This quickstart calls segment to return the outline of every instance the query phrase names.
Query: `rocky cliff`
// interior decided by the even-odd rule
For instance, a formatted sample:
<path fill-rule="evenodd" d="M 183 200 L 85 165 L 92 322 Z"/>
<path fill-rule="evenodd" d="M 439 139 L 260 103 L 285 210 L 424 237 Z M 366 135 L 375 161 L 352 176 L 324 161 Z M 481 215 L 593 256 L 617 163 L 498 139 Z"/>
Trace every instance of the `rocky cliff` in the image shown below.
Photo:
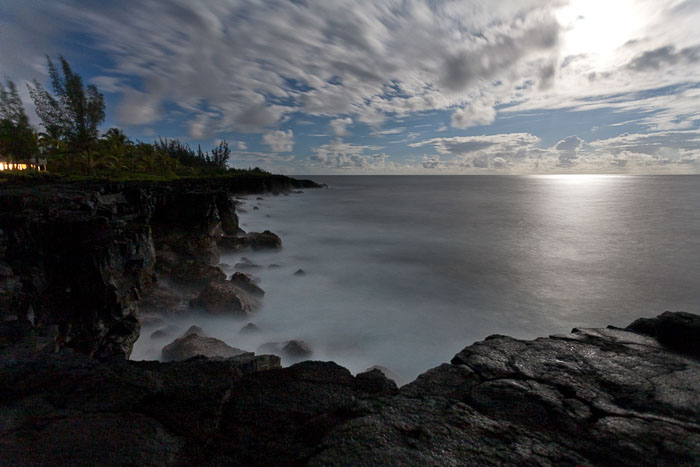
<path fill-rule="evenodd" d="M 139 307 L 169 299 L 154 293 L 154 271 L 184 280 L 207 276 L 198 286 L 224 284 L 212 262 L 217 256 L 217 237 L 239 235 L 231 193 L 285 190 L 302 183 L 280 178 L 260 180 L 190 181 L 173 184 L 86 184 L 38 186 L 11 185 L 0 188 L 0 380 L 4 384 L 0 405 L 0 465 L 177 465 L 204 464 L 267 465 L 466 465 L 477 464 L 576 465 L 585 464 L 697 465 L 700 461 L 700 317 L 686 313 L 666 313 L 654 319 L 640 319 L 625 329 L 574 329 L 570 334 L 525 341 L 497 335 L 465 348 L 449 362 L 431 369 L 400 389 L 378 370 L 355 375 L 331 362 L 305 362 L 283 369 L 277 356 L 225 351 L 232 358 L 195 358 L 178 362 L 137 362 L 125 360 L 139 332 Z M 219 287 L 233 290 L 252 285 L 242 276 L 236 284 Z"/>
<path fill-rule="evenodd" d="M 316 186 L 313 182 L 297 180 L 281 176 L 240 176 L 235 177 L 167 182 L 19 184 L 4 183 L 0 190 L 0 321 L 17 320 L 27 322 L 53 342 L 55 349 L 70 347 L 88 355 L 104 358 L 126 358 L 138 335 L 139 325 L 137 313 L 139 298 L 152 287 L 157 254 L 161 256 L 160 265 L 167 267 L 168 261 L 206 266 L 218 259 L 216 240 L 222 233 L 236 234 L 238 228 L 231 193 L 277 193 L 295 188 Z"/>

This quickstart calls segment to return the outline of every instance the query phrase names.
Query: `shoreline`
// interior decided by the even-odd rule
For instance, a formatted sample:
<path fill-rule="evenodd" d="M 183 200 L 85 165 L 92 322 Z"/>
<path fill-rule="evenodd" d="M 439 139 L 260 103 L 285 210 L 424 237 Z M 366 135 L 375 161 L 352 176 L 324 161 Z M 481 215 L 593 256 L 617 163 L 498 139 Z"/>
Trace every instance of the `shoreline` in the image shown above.
<path fill-rule="evenodd" d="M 0 374 L 9 392 L 0 406 L 0 457 L 10 463 L 131 463 L 165 465 L 180 463 L 307 464 L 367 463 L 380 464 L 456 464 L 472 462 L 562 464 L 672 462 L 678 464 L 700 463 L 700 350 L 700 316 L 674 313 L 635 322 L 630 328 L 575 329 L 569 334 L 524 341 L 496 334 L 463 349 L 449 362 L 428 370 L 400 389 L 378 369 L 354 375 L 334 363 L 309 361 L 298 352 L 300 362 L 282 369 L 279 357 L 241 353 L 199 357 L 170 362 L 125 360 L 139 332 L 138 309 L 155 289 L 154 270 L 195 288 L 187 299 L 206 304 L 212 312 L 254 316 L 255 283 L 240 277 L 235 284 L 212 265 L 223 237 L 231 248 L 275 248 L 279 239 L 263 232 L 240 234 L 230 186 L 223 189 L 206 180 L 181 185 L 137 184 L 46 186 L 35 189 L 29 186 L 0 186 L 0 243 L 3 317 L 0 327 Z M 173 306 L 172 296 L 162 295 L 163 306 Z"/>

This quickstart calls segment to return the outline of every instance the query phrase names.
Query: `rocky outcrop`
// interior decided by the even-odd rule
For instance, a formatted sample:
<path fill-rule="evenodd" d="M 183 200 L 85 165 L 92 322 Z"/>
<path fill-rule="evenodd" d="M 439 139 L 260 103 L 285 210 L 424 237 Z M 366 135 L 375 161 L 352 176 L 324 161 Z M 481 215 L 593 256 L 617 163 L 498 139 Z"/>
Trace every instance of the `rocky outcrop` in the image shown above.
<path fill-rule="evenodd" d="M 220 314 L 224 313 L 239 317 L 246 317 L 257 309 L 258 305 L 257 299 L 249 294 L 245 291 L 231 282 L 210 282 L 204 289 L 192 302 L 193 306 L 201 308 L 213 314 Z"/>
<path fill-rule="evenodd" d="M 449 362 L 428 371 L 400 390 L 377 369 L 353 376 L 347 370 L 331 362 L 305 362 L 281 369 L 277 357 L 243 355 L 224 360 L 192 359 L 178 363 L 97 361 L 66 349 L 58 353 L 37 350 L 44 341 L 28 332 L 0 328 L 0 378 L 6 387 L 0 405 L 0 458 L 9 465 L 40 463 L 81 465 L 102 461 L 112 464 L 351 465 L 462 465 L 485 464 L 532 465 L 697 465 L 700 459 L 700 360 L 665 346 L 652 337 L 621 329 L 578 329 L 569 334 L 527 341 L 496 335 L 465 348 Z"/>
<path fill-rule="evenodd" d="M 231 277 L 230 282 L 252 295 L 260 297 L 264 296 L 265 293 L 263 289 L 258 286 L 255 279 L 251 275 L 239 272 L 235 272 Z"/>
<path fill-rule="evenodd" d="M 100 358 L 126 358 L 139 334 L 138 302 L 153 288 L 156 270 L 188 284 L 205 268 L 211 273 L 206 282 L 221 280 L 222 272 L 209 265 L 219 260 L 216 239 L 223 233 L 234 234 L 239 231 L 231 193 L 273 193 L 316 184 L 280 176 L 255 175 L 182 180 L 170 182 L 131 182 L 127 183 L 95 182 L 73 183 L 56 182 L 39 184 L 33 182 L 7 181 L 0 186 L 0 322 L 16 320 L 31 324 L 51 339 L 56 348 L 70 347 Z M 156 308 L 168 298 L 162 294 L 151 301 Z"/>
<path fill-rule="evenodd" d="M 280 237 L 274 233 L 268 230 L 261 232 L 250 232 L 242 236 L 235 236 L 229 235 L 221 237 L 218 241 L 218 246 L 227 250 L 239 250 L 247 248 L 252 248 L 253 250 L 272 249 L 280 249 L 282 245 Z"/>
<path fill-rule="evenodd" d="M 185 336 L 177 339 L 171 343 L 162 348 L 162 353 L 163 361 L 167 362 L 174 361 L 183 361 L 197 356 L 201 356 L 209 358 L 226 358 L 235 357 L 244 354 L 251 354 L 243 350 L 231 347 L 221 340 L 209 337 L 201 336 L 195 332 L 188 332 Z"/>

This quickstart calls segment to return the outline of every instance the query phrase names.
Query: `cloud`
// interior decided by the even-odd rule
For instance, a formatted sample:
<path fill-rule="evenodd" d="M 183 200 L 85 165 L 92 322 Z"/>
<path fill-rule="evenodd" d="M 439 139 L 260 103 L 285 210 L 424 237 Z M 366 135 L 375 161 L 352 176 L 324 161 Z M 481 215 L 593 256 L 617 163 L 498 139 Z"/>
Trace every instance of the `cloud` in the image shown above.
<path fill-rule="evenodd" d="M 583 140 L 577 136 L 573 135 L 559 141 L 554 147 L 560 151 L 573 151 L 577 150 L 583 146 L 584 140 Z"/>
<path fill-rule="evenodd" d="M 451 120 L 451 126 L 456 128 L 463 129 L 474 126 L 481 125 L 487 125 L 493 122 L 496 117 L 496 111 L 493 106 L 494 102 L 489 102 L 483 99 L 477 99 L 467 106 L 455 110 L 452 115 Z"/>
<path fill-rule="evenodd" d="M 247 144 L 243 141 L 236 141 L 234 144 L 234 146 L 237 150 L 242 151 L 246 151 L 247 149 Z"/>
<path fill-rule="evenodd" d="M 262 136 L 262 143 L 269 146 L 271 151 L 276 152 L 292 152 L 294 141 L 293 132 L 291 129 L 286 131 L 277 130 L 266 133 Z"/>
<path fill-rule="evenodd" d="M 656 71 L 664 68 L 676 66 L 685 63 L 691 64 L 700 62 L 700 46 L 687 47 L 677 52 L 674 45 L 667 45 L 653 50 L 643 52 L 642 54 L 632 60 L 627 64 L 627 68 L 636 71 Z"/>
<path fill-rule="evenodd" d="M 331 120 L 329 123 L 334 134 L 339 137 L 345 136 L 349 136 L 350 134 L 346 127 L 353 124 L 352 118 L 346 117 L 348 118 L 337 119 Z"/>
<path fill-rule="evenodd" d="M 309 157 L 310 164 L 332 169 L 353 169 L 388 168 L 387 160 L 388 155 L 384 153 L 375 153 L 382 147 L 367 145 L 355 145 L 336 139 L 330 143 L 317 147 L 313 149 L 314 154 Z"/>
<path fill-rule="evenodd" d="M 109 64 L 96 79 L 104 84 L 123 76 L 130 78 L 114 91 L 123 96 L 118 117 L 125 124 L 152 124 L 164 118 L 163 110 L 174 105 L 188 114 L 190 133 L 203 136 L 224 132 L 264 132 L 290 114 L 299 112 L 324 116 L 350 115 L 351 120 L 378 126 L 389 114 L 398 115 L 435 109 L 460 109 L 453 120 L 458 127 L 491 119 L 477 115 L 482 112 L 468 109 L 486 105 L 472 102 L 475 96 L 488 93 L 494 101 L 513 90 L 517 83 L 511 76 L 527 70 L 527 64 L 556 51 L 560 33 L 552 8 L 559 0 L 503 1 L 496 7 L 485 8 L 481 2 L 397 2 L 390 0 L 335 2 L 316 0 L 293 2 L 282 0 L 239 2 L 221 0 L 194 2 L 127 1 L 90 7 L 76 0 L 57 2 L 38 0 L 25 10 L 19 30 L 36 20 L 61 25 L 51 31 L 55 35 L 82 34 Z M 13 40 L 19 44 L 44 39 L 42 33 L 30 38 L 19 33 Z M 134 103 L 145 96 L 148 109 L 138 111 Z M 10 71 L 20 68 L 13 60 Z M 37 55 L 31 51 L 27 54 L 35 61 Z M 0 65 L 4 67 L 8 61 L 1 57 Z"/>

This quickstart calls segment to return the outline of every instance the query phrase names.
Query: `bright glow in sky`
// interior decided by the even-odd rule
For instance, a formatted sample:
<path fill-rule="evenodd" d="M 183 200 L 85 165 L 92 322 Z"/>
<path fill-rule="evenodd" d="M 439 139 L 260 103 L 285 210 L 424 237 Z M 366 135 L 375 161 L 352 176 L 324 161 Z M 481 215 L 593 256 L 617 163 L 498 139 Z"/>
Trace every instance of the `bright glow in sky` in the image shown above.
<path fill-rule="evenodd" d="M 700 2 L 694 0 L 443 0 L 430 2 L 415 0 L 308 0 L 304 2 L 248 0 L 212 0 L 207 2 L 134 0 L 100 2 L 31 0 L 0 3 L 0 71 L 19 83 L 35 78 L 47 82 L 44 54 L 64 54 L 76 70 L 105 93 L 108 105 L 107 127 L 122 126 L 133 139 L 150 140 L 158 136 L 177 137 L 207 149 L 224 137 L 236 148 L 232 161 L 235 166 L 256 166 L 287 173 L 698 173 L 700 166 Z"/>

